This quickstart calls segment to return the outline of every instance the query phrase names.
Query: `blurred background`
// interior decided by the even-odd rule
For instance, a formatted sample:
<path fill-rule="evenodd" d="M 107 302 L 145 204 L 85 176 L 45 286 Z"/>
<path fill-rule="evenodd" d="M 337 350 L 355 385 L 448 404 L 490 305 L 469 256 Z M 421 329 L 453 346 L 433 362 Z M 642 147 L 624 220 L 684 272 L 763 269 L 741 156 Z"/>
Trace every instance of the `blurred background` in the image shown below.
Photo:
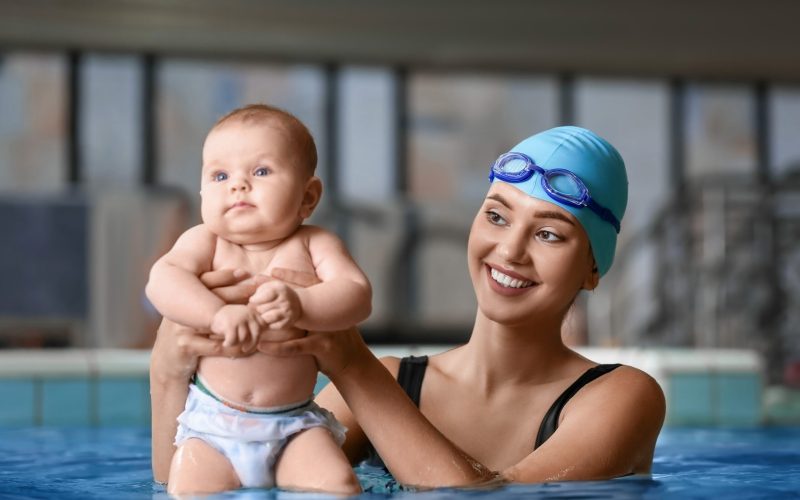
<path fill-rule="evenodd" d="M 209 128 L 222 115 L 241 104 L 264 102 L 290 110 L 308 125 L 317 140 L 325 195 L 312 221 L 333 230 L 344 239 L 374 286 L 374 312 L 362 331 L 371 344 L 463 342 L 474 320 L 475 302 L 466 267 L 466 232 L 487 188 L 487 167 L 498 155 L 532 133 L 564 123 L 589 127 L 616 144 L 629 167 L 630 199 L 613 268 L 594 293 L 580 298 L 563 334 L 573 345 L 755 349 L 766 359 L 768 383 L 800 387 L 800 31 L 800 5 L 793 1 L 694 2 L 457 0 L 385 2 L 362 0 L 142 0 L 0 1 L 0 321 L 0 347 L 151 347 L 159 318 L 143 297 L 149 267 L 184 229 L 199 222 L 200 147 Z"/>

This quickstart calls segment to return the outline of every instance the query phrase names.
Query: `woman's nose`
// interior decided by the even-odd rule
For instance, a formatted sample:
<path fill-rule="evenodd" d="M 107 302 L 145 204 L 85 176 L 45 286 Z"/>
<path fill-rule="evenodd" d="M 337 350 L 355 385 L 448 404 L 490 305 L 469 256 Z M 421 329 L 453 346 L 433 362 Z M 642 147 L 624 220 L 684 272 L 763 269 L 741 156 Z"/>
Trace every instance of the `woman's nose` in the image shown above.
<path fill-rule="evenodd" d="M 524 230 L 515 228 L 509 228 L 504 234 L 502 239 L 498 243 L 497 249 L 500 256 L 508 262 L 513 263 L 524 263 L 529 259 L 528 248 L 528 237 Z"/>

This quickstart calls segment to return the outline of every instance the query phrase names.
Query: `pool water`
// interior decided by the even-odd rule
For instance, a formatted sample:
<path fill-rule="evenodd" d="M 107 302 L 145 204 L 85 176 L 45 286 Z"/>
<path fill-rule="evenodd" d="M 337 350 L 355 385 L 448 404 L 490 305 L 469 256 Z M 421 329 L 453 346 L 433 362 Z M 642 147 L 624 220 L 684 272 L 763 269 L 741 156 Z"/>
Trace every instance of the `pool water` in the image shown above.
<path fill-rule="evenodd" d="M 671 428 L 664 430 L 658 442 L 651 478 L 635 477 L 599 482 L 569 482 L 516 486 L 479 490 L 440 489 L 416 492 L 401 489 L 390 477 L 375 469 L 359 467 L 357 471 L 365 491 L 361 498 L 418 497 L 429 499 L 452 498 L 598 498 L 635 499 L 734 498 L 738 499 L 783 498 L 800 499 L 800 428 L 724 429 L 685 429 Z M 118 499 L 169 498 L 162 487 L 151 481 L 149 429 L 135 428 L 0 428 L 0 499 L 74 499 L 113 498 Z M 215 496 L 215 498 L 319 498 L 325 495 L 302 494 L 271 490 L 240 490 Z"/>

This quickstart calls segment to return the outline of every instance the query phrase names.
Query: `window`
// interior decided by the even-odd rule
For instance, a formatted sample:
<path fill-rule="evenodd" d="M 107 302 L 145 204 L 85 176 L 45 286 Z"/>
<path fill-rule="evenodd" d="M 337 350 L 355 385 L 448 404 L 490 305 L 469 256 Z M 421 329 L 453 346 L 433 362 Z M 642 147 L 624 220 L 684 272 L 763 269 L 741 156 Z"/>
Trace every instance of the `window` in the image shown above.
<path fill-rule="evenodd" d="M 52 191 L 63 186 L 67 178 L 66 155 L 66 98 L 67 66 L 65 56 L 58 54 L 14 52 L 0 56 L 0 138 L 0 191 Z"/>
<path fill-rule="evenodd" d="M 700 178 L 712 174 L 755 176 L 756 169 L 755 102 L 753 91 L 746 85 L 692 84 L 687 87 L 686 98 L 686 144 L 687 148 L 686 163 L 686 173 L 688 178 Z"/>
<path fill-rule="evenodd" d="M 488 167 L 496 157 L 535 132 L 554 126 L 557 121 L 557 87 L 555 79 L 518 76 L 489 76 L 418 73 L 411 77 L 409 83 L 410 118 L 409 193 L 413 199 L 421 201 L 465 200 L 472 203 L 482 198 L 488 187 L 487 181 Z"/>
<path fill-rule="evenodd" d="M 392 198 L 395 194 L 397 163 L 396 124 L 396 83 L 391 69 L 350 67 L 341 70 L 338 83 L 339 115 L 337 134 L 339 149 L 339 184 L 342 196 L 351 200 L 380 202 Z"/>
<path fill-rule="evenodd" d="M 143 144 L 142 132 L 143 108 L 143 73 L 141 59 L 135 56 L 88 55 L 81 59 L 80 69 L 79 130 L 81 169 L 85 183 L 89 185 L 112 185 L 137 186 L 142 178 Z"/>
<path fill-rule="evenodd" d="M 800 131 L 800 88 L 794 87 L 775 87 L 771 93 L 770 98 L 770 112 L 771 122 L 768 128 L 771 132 L 770 141 L 772 164 L 771 169 L 774 179 L 779 179 L 789 176 L 800 177 L 800 141 L 798 141 L 798 131 Z"/>

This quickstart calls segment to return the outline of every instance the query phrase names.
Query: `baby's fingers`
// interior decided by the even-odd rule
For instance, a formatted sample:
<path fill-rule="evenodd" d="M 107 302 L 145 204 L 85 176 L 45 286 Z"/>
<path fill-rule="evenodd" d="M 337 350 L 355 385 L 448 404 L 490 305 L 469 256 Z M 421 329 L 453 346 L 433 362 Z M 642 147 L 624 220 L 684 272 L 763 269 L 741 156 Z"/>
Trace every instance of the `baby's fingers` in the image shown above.
<path fill-rule="evenodd" d="M 255 347 L 259 339 L 260 333 L 262 327 L 257 317 L 248 321 L 248 328 L 250 336 L 250 341 L 247 345 L 245 349 L 247 351 L 252 351 Z"/>
<path fill-rule="evenodd" d="M 259 316 L 263 318 L 265 314 L 269 314 L 275 312 L 282 315 L 285 314 L 285 307 L 279 302 L 272 302 L 258 305 L 255 308 Z"/>
<path fill-rule="evenodd" d="M 231 347 L 237 343 L 236 333 L 237 335 L 236 329 L 232 328 L 224 330 L 224 336 L 223 347 Z"/>
<path fill-rule="evenodd" d="M 270 325 L 285 318 L 285 316 L 281 310 L 275 309 L 271 309 L 266 312 L 260 315 L 261 319 L 266 325 Z"/>
<path fill-rule="evenodd" d="M 237 336 L 239 344 L 242 345 L 248 340 L 250 335 L 248 325 L 245 323 L 239 325 L 236 330 L 237 330 Z"/>
<path fill-rule="evenodd" d="M 273 330 L 281 330 L 288 327 L 289 326 L 289 322 L 288 318 L 283 318 L 269 324 L 269 328 Z"/>
<path fill-rule="evenodd" d="M 278 297 L 278 292 L 273 288 L 269 286 L 272 283 L 266 283 L 258 288 L 255 293 L 251 296 L 250 301 L 251 303 L 260 304 L 264 304 L 276 300 Z"/>

